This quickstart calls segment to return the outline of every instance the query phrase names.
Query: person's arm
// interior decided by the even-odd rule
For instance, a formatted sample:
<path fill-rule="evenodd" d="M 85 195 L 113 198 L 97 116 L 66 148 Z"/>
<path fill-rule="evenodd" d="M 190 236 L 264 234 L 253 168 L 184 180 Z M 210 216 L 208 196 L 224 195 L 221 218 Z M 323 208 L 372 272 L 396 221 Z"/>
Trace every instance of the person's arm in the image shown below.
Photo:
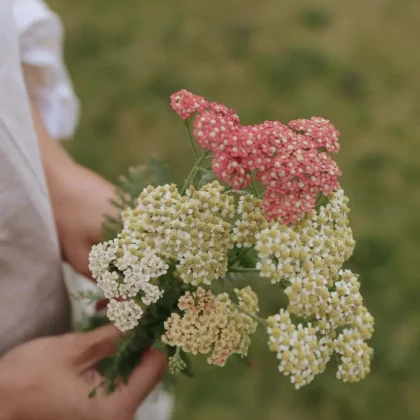
<path fill-rule="evenodd" d="M 161 379 L 166 369 L 166 356 L 155 349 L 145 353 L 140 362 L 130 375 L 127 385 L 121 385 L 112 395 L 105 395 L 104 389 L 99 389 L 94 398 L 89 398 L 90 392 L 102 381 L 95 368 L 96 363 L 113 353 L 116 339 L 120 333 L 111 324 L 88 333 L 76 333 L 55 337 L 41 338 L 19 346 L 0 358 L 0 420 L 91 420 L 95 419 L 108 420 L 132 420 L 137 407 L 147 396 Z"/>
<path fill-rule="evenodd" d="M 71 264 L 76 271 L 86 276 L 90 276 L 88 265 L 88 255 L 93 244 L 100 240 L 102 224 L 105 214 L 116 215 L 116 209 L 109 203 L 114 194 L 114 186 L 103 178 L 92 171 L 76 163 L 58 142 L 50 137 L 35 107 L 32 105 L 32 113 L 39 144 L 41 158 L 45 173 L 62 253 L 64 259 Z"/>

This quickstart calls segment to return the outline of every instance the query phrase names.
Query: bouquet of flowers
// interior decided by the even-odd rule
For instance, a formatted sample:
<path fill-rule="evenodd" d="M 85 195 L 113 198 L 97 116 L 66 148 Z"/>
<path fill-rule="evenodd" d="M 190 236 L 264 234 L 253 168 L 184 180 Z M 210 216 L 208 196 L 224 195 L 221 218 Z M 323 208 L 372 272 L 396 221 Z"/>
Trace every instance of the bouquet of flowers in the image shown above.
<path fill-rule="evenodd" d="M 171 95 L 171 106 L 185 123 L 196 162 L 183 185 L 170 184 L 165 178 L 166 167 L 154 159 L 146 169 L 134 169 L 124 179 L 115 204 L 121 209 L 121 220 L 107 218 L 112 238 L 93 247 L 90 256 L 90 269 L 107 302 L 107 318 L 123 331 L 116 354 L 98 365 L 108 392 L 113 392 L 117 381 L 126 379 L 142 352 L 152 346 L 168 353 L 170 374 L 192 374 L 191 355 L 207 355 L 207 363 L 223 367 L 230 357 L 246 358 L 253 335 L 259 326 L 266 331 L 269 351 L 276 353 L 280 372 L 289 377 L 296 389 L 309 383 L 324 370 L 334 353 L 338 361 L 337 378 L 350 382 L 360 381 L 369 373 L 373 351 L 366 342 L 372 337 L 374 320 L 363 304 L 358 276 L 342 266 L 351 256 L 355 245 L 348 217 L 348 200 L 338 182 L 340 170 L 329 154 L 339 152 L 339 133 L 329 121 L 323 118 L 299 119 L 287 123 L 269 121 L 256 125 L 242 125 L 235 111 L 183 90 Z M 259 313 L 259 297 L 252 288 L 254 282 L 267 282 L 281 301 L 287 296 L 288 304 L 273 315 Z M 225 284 L 232 280 L 242 285 L 231 294 L 214 292 L 214 284 Z"/>

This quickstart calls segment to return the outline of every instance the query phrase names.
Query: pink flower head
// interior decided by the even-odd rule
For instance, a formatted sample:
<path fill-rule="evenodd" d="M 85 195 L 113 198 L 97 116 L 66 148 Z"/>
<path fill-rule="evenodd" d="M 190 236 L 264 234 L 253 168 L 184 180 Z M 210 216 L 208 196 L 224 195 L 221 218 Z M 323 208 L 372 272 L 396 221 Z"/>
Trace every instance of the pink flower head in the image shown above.
<path fill-rule="evenodd" d="M 316 188 L 299 185 L 299 180 L 292 180 L 282 186 L 278 186 L 278 188 L 272 188 L 268 187 L 265 192 L 264 198 L 262 203 L 266 216 L 268 220 L 279 219 L 283 224 L 296 223 L 304 217 L 305 213 L 309 212 L 315 207 L 316 201 Z"/>
<path fill-rule="evenodd" d="M 212 110 L 218 115 L 222 117 L 226 117 L 227 118 L 235 124 L 238 125 L 240 124 L 240 120 L 234 109 L 230 109 L 225 106 L 226 105 L 215 103 L 217 102 L 211 102 L 209 105 Z"/>
<path fill-rule="evenodd" d="M 187 120 L 195 113 L 203 112 L 206 109 L 212 109 L 216 115 L 227 118 L 236 124 L 241 123 L 235 110 L 227 108 L 225 105 L 214 102 L 210 103 L 202 97 L 194 94 L 184 89 L 183 89 L 171 95 L 170 100 L 171 106 L 183 120 Z"/>
<path fill-rule="evenodd" d="M 256 126 L 260 131 L 259 146 L 258 146 L 262 153 L 263 153 L 267 156 L 272 157 L 281 149 L 283 145 L 289 141 L 290 136 L 294 134 L 287 126 L 279 122 L 275 121 L 265 121 L 264 123 Z"/>
<path fill-rule="evenodd" d="M 265 185 L 266 192 L 262 202 L 268 219 L 279 218 L 285 223 L 296 223 L 300 218 L 301 213 L 311 211 L 315 205 L 316 196 L 320 191 L 327 195 L 338 188 L 338 178 L 341 174 L 335 162 L 325 153 L 320 153 L 308 143 L 306 137 L 286 129 L 281 136 L 281 145 L 264 170 L 257 172 L 257 179 Z"/>
<path fill-rule="evenodd" d="M 200 112 L 207 108 L 209 104 L 203 97 L 193 94 L 184 89 L 181 90 L 171 95 L 170 100 L 172 109 L 174 109 L 183 120 L 187 120 L 196 112 Z"/>
<path fill-rule="evenodd" d="M 325 153 L 311 153 L 308 157 L 308 165 L 307 169 L 308 183 L 319 188 L 319 191 L 326 195 L 330 194 L 339 187 L 338 178 L 341 174 L 337 164 Z"/>
<path fill-rule="evenodd" d="M 248 169 L 241 159 L 235 159 L 228 155 L 219 152 L 213 160 L 212 164 L 212 168 L 215 174 L 223 181 L 231 185 L 233 189 L 237 190 L 245 188 L 249 186 L 251 179 L 250 173 Z"/>
<path fill-rule="evenodd" d="M 229 137 L 232 132 L 237 132 L 238 126 L 235 121 L 231 119 L 229 115 L 223 116 L 222 114 L 218 114 L 212 110 L 206 110 L 197 115 L 194 121 L 194 129 L 193 133 L 196 139 L 203 148 L 214 152 L 214 153 L 222 147 L 224 143 Z"/>
<path fill-rule="evenodd" d="M 241 126 L 231 131 L 229 134 L 219 146 L 215 152 L 216 153 L 219 151 L 226 154 L 232 158 L 241 158 L 243 159 L 248 157 L 252 154 L 258 153 L 258 143 L 255 138 L 256 133 L 253 126 Z"/>
<path fill-rule="evenodd" d="M 329 152 L 337 153 L 340 147 L 339 142 L 339 136 L 340 134 L 330 122 L 330 121 L 321 117 L 312 117 L 310 120 L 306 119 L 299 119 L 288 122 L 289 127 L 297 131 L 305 134 L 311 141 L 314 148 L 324 148 Z"/>
<path fill-rule="evenodd" d="M 231 185 L 233 189 L 244 189 L 250 185 L 252 171 L 256 171 L 256 177 L 266 188 L 262 203 L 267 219 L 280 219 L 282 223 L 297 223 L 304 215 L 315 207 L 317 195 L 321 192 L 327 196 L 339 187 L 338 178 L 341 174 L 337 165 L 321 148 L 329 152 L 339 152 L 339 133 L 329 121 L 323 118 L 315 117 L 290 121 L 287 126 L 277 121 L 266 121 L 262 124 L 242 126 L 235 111 L 223 105 L 208 101 L 185 90 L 181 90 L 171 96 L 171 107 L 185 120 L 196 114 L 193 133 L 195 138 L 204 149 L 211 151 L 214 156 L 213 163 L 213 171 L 223 181 Z"/>

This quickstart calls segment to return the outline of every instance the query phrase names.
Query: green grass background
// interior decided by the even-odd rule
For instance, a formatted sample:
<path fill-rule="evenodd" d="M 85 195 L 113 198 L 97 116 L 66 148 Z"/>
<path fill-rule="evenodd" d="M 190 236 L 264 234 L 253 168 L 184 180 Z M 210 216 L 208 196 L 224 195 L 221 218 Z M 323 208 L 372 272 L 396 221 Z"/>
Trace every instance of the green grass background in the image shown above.
<path fill-rule="evenodd" d="M 366 303 L 376 319 L 376 333 L 371 342 L 376 351 L 370 377 L 360 384 L 350 385 L 335 380 L 334 365 L 306 388 L 297 392 L 277 370 L 275 356 L 266 351 L 264 334 L 258 336 L 253 346 L 254 366 L 248 369 L 235 362 L 220 370 L 197 362 L 197 379 L 180 379 L 176 386 L 176 420 L 237 420 L 241 419 L 276 420 L 411 420 L 420 419 L 420 277 L 419 273 L 420 229 L 420 52 L 420 2 L 416 0 L 240 0 L 195 1 L 191 0 L 50 0 L 51 7 L 59 13 L 66 29 L 65 57 L 83 108 L 81 125 L 69 149 L 80 162 L 113 180 L 130 165 L 145 162 L 152 152 L 170 163 L 179 181 L 185 177 L 192 158 L 183 126 L 169 106 L 168 97 L 175 90 L 184 88 L 236 108 L 243 121 L 249 124 L 271 118 L 285 121 L 296 117 L 325 116 L 332 120 L 342 133 L 342 149 L 337 159 L 343 171 L 342 184 L 351 200 L 351 221 L 358 244 L 350 267 L 360 273 Z M 278 299 L 262 281 L 258 287 L 265 297 L 264 314 L 278 310 Z"/>

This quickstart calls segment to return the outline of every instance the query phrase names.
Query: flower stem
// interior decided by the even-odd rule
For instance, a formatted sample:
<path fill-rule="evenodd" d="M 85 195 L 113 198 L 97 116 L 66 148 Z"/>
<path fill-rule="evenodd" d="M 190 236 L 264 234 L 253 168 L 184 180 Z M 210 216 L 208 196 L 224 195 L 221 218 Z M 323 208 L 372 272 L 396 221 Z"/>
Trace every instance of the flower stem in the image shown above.
<path fill-rule="evenodd" d="M 268 328 L 268 326 L 264 319 L 261 318 L 253 314 L 248 312 L 243 309 L 237 304 L 233 303 L 234 306 L 240 311 L 246 315 L 250 317 L 254 320 L 260 325 L 266 329 Z"/>
<path fill-rule="evenodd" d="M 260 196 L 254 180 L 254 176 L 252 172 L 251 175 L 251 188 L 253 193 L 256 198 L 260 198 Z"/>
<path fill-rule="evenodd" d="M 198 159 L 198 155 L 194 140 L 191 133 L 190 127 L 190 123 L 191 119 L 188 120 L 184 122 L 187 130 L 190 142 L 190 144 L 194 154 L 196 160 Z"/>
<path fill-rule="evenodd" d="M 236 267 L 232 267 L 228 269 L 230 270 L 228 271 L 232 272 L 236 272 L 253 273 L 259 273 L 260 271 L 260 270 L 253 268 Z"/>
<path fill-rule="evenodd" d="M 210 151 L 205 151 L 201 157 L 197 159 L 196 163 L 195 164 L 187 178 L 180 192 L 181 195 L 183 195 L 190 184 L 193 183 L 200 165 L 207 157 L 209 155 Z"/>
<path fill-rule="evenodd" d="M 232 262 L 231 265 L 232 266 L 234 266 L 235 263 L 239 261 L 242 257 L 243 256 L 248 252 L 254 248 L 254 246 L 247 248 L 241 251 Z"/>

